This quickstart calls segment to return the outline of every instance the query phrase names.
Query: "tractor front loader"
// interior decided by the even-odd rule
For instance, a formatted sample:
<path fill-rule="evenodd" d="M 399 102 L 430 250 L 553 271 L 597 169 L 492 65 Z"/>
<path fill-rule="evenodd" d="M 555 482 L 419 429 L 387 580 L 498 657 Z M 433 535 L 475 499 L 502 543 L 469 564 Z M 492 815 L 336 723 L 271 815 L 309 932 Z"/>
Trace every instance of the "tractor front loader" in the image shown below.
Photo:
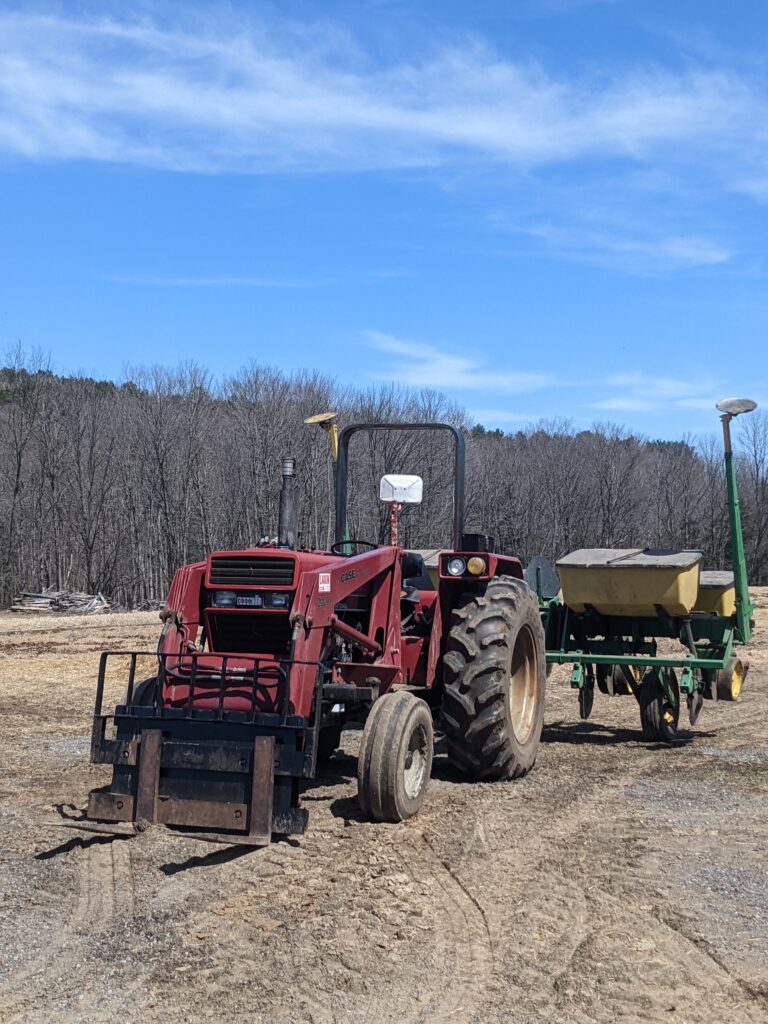
<path fill-rule="evenodd" d="M 328 552 L 297 547 L 299 508 L 292 459 L 284 460 L 277 544 L 237 551 L 219 551 L 176 572 L 161 616 L 163 624 L 153 677 L 137 680 L 138 651 L 130 654 L 125 696 L 111 713 L 102 708 L 109 666 L 126 652 L 101 655 L 90 760 L 114 766 L 111 784 L 90 793 L 86 818 L 65 823 L 86 830 L 130 834 L 153 825 L 172 826 L 204 840 L 263 846 L 274 834 L 304 833 L 308 812 L 300 806 L 301 788 L 339 744 L 346 723 L 364 723 L 358 761 L 358 792 L 362 813 L 376 821 L 400 821 L 417 813 L 424 800 L 431 771 L 435 726 L 445 733 L 449 760 L 470 779 L 505 779 L 524 775 L 534 764 L 542 728 L 545 669 L 544 635 L 538 606 L 516 557 L 492 553 L 488 537 L 464 532 L 464 447 L 461 433 L 447 424 L 353 424 L 339 434 L 336 473 L 336 542 Z M 386 475 L 379 496 L 390 505 L 390 545 L 349 537 L 347 525 L 347 471 L 350 439 L 360 431 L 448 431 L 454 444 L 453 537 L 429 573 L 420 554 L 398 545 L 398 516 L 403 504 L 420 501 L 422 484 L 417 476 Z"/>

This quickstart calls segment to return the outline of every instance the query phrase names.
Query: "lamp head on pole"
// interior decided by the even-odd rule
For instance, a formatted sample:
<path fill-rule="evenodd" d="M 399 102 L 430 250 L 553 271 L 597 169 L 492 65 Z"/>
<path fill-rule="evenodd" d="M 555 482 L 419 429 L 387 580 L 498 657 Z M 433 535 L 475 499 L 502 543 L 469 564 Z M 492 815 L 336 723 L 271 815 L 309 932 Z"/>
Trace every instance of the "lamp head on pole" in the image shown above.
<path fill-rule="evenodd" d="M 722 423 L 726 458 L 730 458 L 732 452 L 730 432 L 730 423 L 731 419 L 743 413 L 751 412 L 757 408 L 757 404 L 754 400 L 746 398 L 727 398 L 716 402 L 716 409 L 722 414 L 720 418 Z"/>
<path fill-rule="evenodd" d="M 716 402 L 716 409 L 723 414 L 733 417 L 743 413 L 747 413 L 753 411 L 757 408 L 757 404 L 754 400 L 747 398 L 727 398 Z"/>

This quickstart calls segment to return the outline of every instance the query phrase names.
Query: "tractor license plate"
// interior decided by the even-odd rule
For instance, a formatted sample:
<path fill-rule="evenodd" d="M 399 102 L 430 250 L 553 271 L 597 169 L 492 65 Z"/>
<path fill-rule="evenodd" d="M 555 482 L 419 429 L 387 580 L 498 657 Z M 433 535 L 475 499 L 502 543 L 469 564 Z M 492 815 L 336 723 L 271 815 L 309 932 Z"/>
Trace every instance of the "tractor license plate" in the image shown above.
<path fill-rule="evenodd" d="M 263 600 L 261 595 L 239 595 L 236 599 L 236 605 L 239 607 L 262 607 Z"/>

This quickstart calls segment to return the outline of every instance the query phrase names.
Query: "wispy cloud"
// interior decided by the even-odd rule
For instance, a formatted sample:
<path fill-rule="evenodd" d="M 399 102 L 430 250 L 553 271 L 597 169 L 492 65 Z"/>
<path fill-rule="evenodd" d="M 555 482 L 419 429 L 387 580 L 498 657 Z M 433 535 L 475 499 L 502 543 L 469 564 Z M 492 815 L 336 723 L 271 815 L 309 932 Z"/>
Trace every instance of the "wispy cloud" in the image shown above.
<path fill-rule="evenodd" d="M 280 169 L 354 169 L 432 166 L 473 157 L 526 167 L 597 155 L 648 159 L 663 148 L 700 146 L 734 152 L 755 139 L 752 129 L 763 102 L 745 82 L 726 72 L 694 68 L 676 73 L 648 67 L 577 77 L 551 74 L 538 65 L 505 60 L 476 38 L 426 52 L 420 62 L 380 65 L 328 30 L 277 28 L 244 23 L 173 28 L 119 18 L 87 19 L 0 13 L 0 151 L 33 160 L 78 159 L 121 162 L 174 170 L 259 172 Z"/>
<path fill-rule="evenodd" d="M 373 330 L 364 333 L 366 345 L 394 358 L 386 362 L 386 369 L 378 369 L 370 375 L 375 380 L 395 381 L 404 385 L 460 392 L 468 403 L 469 415 L 473 422 L 493 427 L 533 424 L 541 421 L 545 409 L 536 407 L 540 400 L 546 409 L 552 409 L 551 390 L 568 389 L 568 415 L 587 425 L 596 412 L 651 415 L 659 417 L 695 411 L 713 412 L 721 384 L 715 377 L 688 372 L 676 377 L 637 370 L 588 378 L 559 378 L 547 372 L 517 372 L 490 367 L 481 355 L 465 355 L 442 347 L 416 342 Z M 499 404 L 474 407 L 472 401 L 479 391 L 485 401 Z"/>
<path fill-rule="evenodd" d="M 468 413 L 472 422 L 487 425 L 498 426 L 508 424 L 528 424 L 537 422 L 542 418 L 538 415 L 517 412 L 501 408 L 481 408 L 479 409 L 471 409 Z"/>
<path fill-rule="evenodd" d="M 598 410 L 663 414 L 671 409 L 714 409 L 715 381 L 711 378 L 654 376 L 639 371 L 608 376 L 602 387 L 611 394 L 605 398 L 591 403 L 591 408 Z"/>
<path fill-rule="evenodd" d="M 491 368 L 481 359 L 470 357 L 433 346 L 403 339 L 370 329 L 365 335 L 368 345 L 398 358 L 387 364 L 387 370 L 374 373 L 373 379 L 401 382 L 410 386 L 441 389 L 482 390 L 492 393 L 518 394 L 554 386 L 558 383 L 555 377 L 545 373 L 514 372 Z"/>
<path fill-rule="evenodd" d="M 733 183 L 733 187 L 734 191 L 740 192 L 761 204 L 768 203 L 768 173 L 764 170 L 760 174 L 739 179 Z"/>
<path fill-rule="evenodd" d="M 694 235 L 647 234 L 639 235 L 637 227 L 629 227 L 624 235 L 607 231 L 597 231 L 587 225 L 566 228 L 549 225 L 536 225 L 519 230 L 546 243 L 551 249 L 573 258 L 614 268 L 649 273 L 698 267 L 710 267 L 726 263 L 732 259 L 734 253 L 718 243 Z"/>
<path fill-rule="evenodd" d="M 199 288 L 244 288 L 267 289 L 293 289 L 329 287 L 336 283 L 328 280 L 279 279 L 255 276 L 164 276 L 142 275 L 100 275 L 99 280 L 118 284 L 157 287 L 184 288 L 190 287 Z"/>
<path fill-rule="evenodd" d="M 348 288 L 360 284 L 394 281 L 412 276 L 411 272 L 385 269 L 341 268 L 318 277 L 276 277 L 254 274 L 189 275 L 185 274 L 170 275 L 154 274 L 99 274 L 96 279 L 109 283 L 131 286 L 167 288 L 256 289 L 307 289 Z"/>
<path fill-rule="evenodd" d="M 710 397 L 702 398 L 688 398 L 678 399 L 676 403 L 679 408 L 684 409 L 708 411 L 710 412 L 714 409 L 717 400 L 714 396 L 714 391 Z"/>

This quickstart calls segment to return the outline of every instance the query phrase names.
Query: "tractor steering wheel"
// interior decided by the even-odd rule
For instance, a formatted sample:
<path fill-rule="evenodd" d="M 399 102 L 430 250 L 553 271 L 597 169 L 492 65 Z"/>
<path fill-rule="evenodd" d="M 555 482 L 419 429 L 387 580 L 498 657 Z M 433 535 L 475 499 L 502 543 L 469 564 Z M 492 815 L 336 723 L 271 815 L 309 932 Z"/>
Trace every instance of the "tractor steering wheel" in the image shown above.
<path fill-rule="evenodd" d="M 376 550 L 381 545 L 364 540 L 350 539 L 334 543 L 330 548 L 331 553 L 340 556 L 350 556 L 353 552 L 346 552 L 338 549 L 351 546 L 357 549 L 361 548 L 364 550 Z M 358 553 L 357 550 L 353 553 Z"/>

